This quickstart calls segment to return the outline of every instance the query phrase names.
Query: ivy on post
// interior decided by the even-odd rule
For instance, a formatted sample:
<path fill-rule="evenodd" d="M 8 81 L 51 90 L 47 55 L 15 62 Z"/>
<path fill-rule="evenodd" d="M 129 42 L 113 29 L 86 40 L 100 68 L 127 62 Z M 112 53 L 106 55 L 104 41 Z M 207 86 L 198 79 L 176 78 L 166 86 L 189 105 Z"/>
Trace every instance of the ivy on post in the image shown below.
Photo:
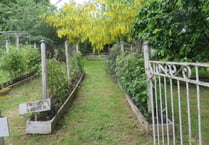
<path fill-rule="evenodd" d="M 70 70 L 69 59 L 69 55 L 68 44 L 66 40 L 65 45 L 66 60 L 67 72 L 68 83 L 70 83 Z"/>

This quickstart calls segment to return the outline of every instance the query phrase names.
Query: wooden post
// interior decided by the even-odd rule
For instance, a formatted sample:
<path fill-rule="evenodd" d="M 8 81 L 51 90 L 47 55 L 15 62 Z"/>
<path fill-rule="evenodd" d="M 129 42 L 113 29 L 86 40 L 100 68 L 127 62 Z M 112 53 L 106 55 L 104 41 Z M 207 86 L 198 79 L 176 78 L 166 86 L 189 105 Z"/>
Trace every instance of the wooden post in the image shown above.
<path fill-rule="evenodd" d="M 123 41 L 120 42 L 121 52 L 124 52 L 124 45 Z"/>
<path fill-rule="evenodd" d="M 41 40 L 41 55 L 42 69 L 42 99 L 47 99 L 47 87 L 46 72 L 46 47 L 44 41 L 45 40 Z"/>
<path fill-rule="evenodd" d="M 76 43 L 76 52 L 79 52 L 79 43 Z"/>
<path fill-rule="evenodd" d="M 67 40 L 65 43 L 65 47 L 66 59 L 67 73 L 68 82 L 70 85 L 70 71 L 69 58 L 69 54 Z"/>
<path fill-rule="evenodd" d="M 20 36 L 16 35 L 16 48 L 19 49 L 19 37 Z"/>
<path fill-rule="evenodd" d="M 7 54 L 9 51 L 9 42 L 10 41 L 6 40 L 6 44 L 5 45 Z"/>
<path fill-rule="evenodd" d="M 34 48 L 36 48 L 36 42 L 34 42 Z"/>
<path fill-rule="evenodd" d="M 149 84 L 150 85 L 149 81 L 150 83 L 150 61 L 149 63 L 150 57 L 150 53 L 148 43 L 146 40 L 143 45 L 144 54 L 144 58 L 145 72 L 147 76 L 147 84 L 148 98 L 147 103 L 148 107 L 148 111 L 151 112 L 151 101 L 150 103 L 151 99 L 151 92 Z"/>

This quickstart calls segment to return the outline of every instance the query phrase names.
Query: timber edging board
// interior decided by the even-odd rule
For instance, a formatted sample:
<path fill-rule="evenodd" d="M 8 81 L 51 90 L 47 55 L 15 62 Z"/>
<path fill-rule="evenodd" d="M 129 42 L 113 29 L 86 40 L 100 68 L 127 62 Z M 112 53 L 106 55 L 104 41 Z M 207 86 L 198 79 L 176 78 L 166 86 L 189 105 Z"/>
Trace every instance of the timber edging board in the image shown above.
<path fill-rule="evenodd" d="M 10 81 L 4 83 L 5 85 L 0 84 L 1 86 L 0 87 L 1 89 L 9 87 L 7 88 L 11 88 L 17 86 L 30 80 L 36 77 L 38 75 L 33 74 L 31 75 L 30 75 L 27 77 L 12 84 L 10 84 Z"/>
<path fill-rule="evenodd" d="M 55 115 L 51 120 L 43 121 L 33 121 L 29 119 L 26 122 L 26 134 L 51 134 L 55 129 L 57 124 L 60 119 L 64 114 L 67 110 L 73 101 L 75 97 L 77 89 L 84 77 L 84 73 L 83 72 L 79 79 L 74 88 L 70 94 L 62 105 L 59 109 Z"/>
<path fill-rule="evenodd" d="M 129 105 L 136 116 L 138 121 L 143 125 L 146 130 L 147 135 L 148 134 L 151 134 L 152 136 L 153 130 L 153 125 L 148 122 L 144 116 L 139 110 L 135 104 L 133 102 L 130 97 L 123 89 L 119 81 L 117 81 L 117 85 L 118 84 L 120 88 L 123 92 Z M 159 126 L 155 125 L 155 130 L 156 132 L 158 127 L 159 131 L 159 135 L 162 136 L 162 127 L 163 125 L 164 135 L 164 136 L 167 135 L 167 125 L 165 124 L 159 124 L 157 125 Z M 168 118 L 168 125 L 169 135 L 172 136 L 172 127 L 173 125 L 172 120 L 171 122 Z"/>

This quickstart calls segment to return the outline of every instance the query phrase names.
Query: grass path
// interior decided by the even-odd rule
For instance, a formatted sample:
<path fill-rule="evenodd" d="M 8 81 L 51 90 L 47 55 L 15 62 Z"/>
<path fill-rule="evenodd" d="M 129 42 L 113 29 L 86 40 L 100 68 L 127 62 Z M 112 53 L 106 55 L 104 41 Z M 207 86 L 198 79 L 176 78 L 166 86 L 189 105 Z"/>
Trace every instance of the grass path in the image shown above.
<path fill-rule="evenodd" d="M 17 129 L 10 129 L 15 132 L 10 134 L 12 135 L 6 139 L 6 143 L 16 145 L 22 144 L 35 145 L 102 145 L 151 145 L 152 138 L 146 135 L 144 128 L 140 125 L 135 116 L 132 112 L 121 91 L 117 84 L 112 81 L 111 78 L 105 70 L 105 62 L 100 61 L 87 61 L 84 68 L 86 73 L 85 79 L 80 87 L 76 98 L 72 106 L 69 111 L 61 121 L 62 123 L 59 130 L 57 130 L 54 134 L 50 135 L 25 135 L 23 125 L 25 120 L 24 117 L 14 114 L 10 116 L 10 120 L 12 120 L 11 127 Z M 8 114 L 11 113 L 11 109 L 6 109 L 4 114 Z M 11 94 L 12 95 L 16 93 L 14 90 Z M 15 122 L 16 119 L 19 123 Z"/>

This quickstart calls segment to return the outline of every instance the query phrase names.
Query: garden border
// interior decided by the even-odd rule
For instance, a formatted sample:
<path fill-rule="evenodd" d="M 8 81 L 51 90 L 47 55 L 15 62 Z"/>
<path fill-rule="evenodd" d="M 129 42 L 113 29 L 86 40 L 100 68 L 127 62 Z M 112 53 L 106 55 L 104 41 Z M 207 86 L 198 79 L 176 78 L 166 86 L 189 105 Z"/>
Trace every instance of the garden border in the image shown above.
<path fill-rule="evenodd" d="M 124 91 L 119 81 L 117 79 L 117 83 L 122 91 L 123 91 L 124 95 L 125 96 L 128 103 L 130 107 L 136 116 L 138 121 L 143 125 L 146 130 L 146 134 L 152 134 L 153 132 L 153 125 L 148 122 L 144 116 L 139 110 L 132 100 L 131 99 L 129 95 Z M 169 125 L 168 123 L 169 135 L 172 136 L 172 128 L 173 124 L 171 120 L 168 119 Z M 162 130 L 162 124 L 159 124 L 157 128 L 157 125 L 155 125 L 155 129 L 156 131 L 158 127 L 159 131 L 159 134 L 161 134 Z M 167 126 L 168 125 L 164 124 L 163 125 L 164 132 L 166 132 Z M 164 135 L 166 135 L 165 133 Z"/>
<path fill-rule="evenodd" d="M 29 119 L 26 122 L 26 134 L 50 134 L 55 130 L 57 123 L 59 120 L 67 110 L 68 107 L 70 106 L 76 95 L 75 95 L 77 91 L 78 87 L 82 81 L 85 75 L 85 73 L 83 72 L 80 77 L 78 81 L 70 94 L 62 105 L 52 119 L 47 121 L 33 121 Z"/>

